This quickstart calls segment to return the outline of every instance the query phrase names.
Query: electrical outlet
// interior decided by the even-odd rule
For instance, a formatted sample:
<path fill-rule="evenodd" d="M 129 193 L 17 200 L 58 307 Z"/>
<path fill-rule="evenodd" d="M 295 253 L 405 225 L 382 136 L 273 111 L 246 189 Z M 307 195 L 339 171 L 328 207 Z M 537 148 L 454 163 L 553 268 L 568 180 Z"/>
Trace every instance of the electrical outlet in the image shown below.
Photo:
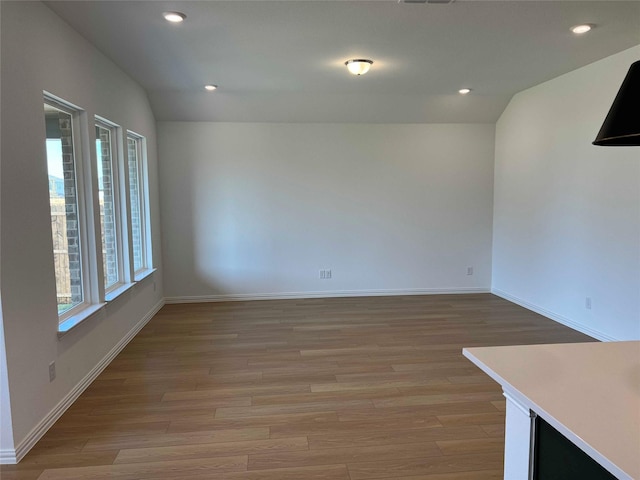
<path fill-rule="evenodd" d="M 592 301 L 591 297 L 586 297 L 585 302 L 585 308 L 589 310 L 591 310 L 592 306 Z"/>
<path fill-rule="evenodd" d="M 474 267 L 470 266 L 468 267 L 467 268 L 467 275 L 470 276 L 474 274 Z"/>
<path fill-rule="evenodd" d="M 56 373 L 55 362 L 51 362 L 49 365 L 49 378 L 50 382 L 53 382 L 54 381 L 56 377 Z"/>
<path fill-rule="evenodd" d="M 330 269 L 327 270 L 323 269 L 324 270 L 319 270 L 319 278 L 322 279 L 331 279 L 332 277 L 332 273 Z"/>

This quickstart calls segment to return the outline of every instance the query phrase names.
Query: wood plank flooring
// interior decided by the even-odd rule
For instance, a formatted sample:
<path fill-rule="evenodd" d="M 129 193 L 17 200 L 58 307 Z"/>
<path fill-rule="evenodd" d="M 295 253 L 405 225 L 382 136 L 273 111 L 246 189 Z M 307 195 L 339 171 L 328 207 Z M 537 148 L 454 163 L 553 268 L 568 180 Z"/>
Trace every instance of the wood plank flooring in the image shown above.
<path fill-rule="evenodd" d="M 461 355 L 461 348 L 471 346 L 583 342 L 593 339 L 489 294 L 350 298 L 166 305 L 96 380 L 18 465 L 0 467 L 2 480 L 77 479 L 363 480 L 370 479 L 421 480 L 490 480 L 502 478 L 504 403 L 499 386 Z"/>

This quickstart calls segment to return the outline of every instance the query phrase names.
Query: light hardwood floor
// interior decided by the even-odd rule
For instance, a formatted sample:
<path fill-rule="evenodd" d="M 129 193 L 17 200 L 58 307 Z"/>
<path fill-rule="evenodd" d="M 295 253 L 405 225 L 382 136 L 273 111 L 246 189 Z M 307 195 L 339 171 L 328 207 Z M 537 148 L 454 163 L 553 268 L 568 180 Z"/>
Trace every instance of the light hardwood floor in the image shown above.
<path fill-rule="evenodd" d="M 266 301 L 165 306 L 60 419 L 18 466 L 2 466 L 1 479 L 104 479 L 337 480 L 385 479 L 406 480 L 485 480 L 502 478 L 504 403 L 500 388 L 460 354 L 464 346 L 583 342 L 593 339 L 489 294 Z"/>

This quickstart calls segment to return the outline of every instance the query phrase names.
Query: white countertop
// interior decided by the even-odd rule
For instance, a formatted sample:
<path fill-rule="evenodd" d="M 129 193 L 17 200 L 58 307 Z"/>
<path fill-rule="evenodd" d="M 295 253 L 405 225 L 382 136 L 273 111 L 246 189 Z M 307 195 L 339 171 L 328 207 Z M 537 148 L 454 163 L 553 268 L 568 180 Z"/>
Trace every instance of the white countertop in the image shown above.
<path fill-rule="evenodd" d="M 618 478 L 640 480 L 640 341 L 627 342 L 606 342 L 496 347 L 481 347 L 464 349 L 463 354 L 500 384 L 506 392 L 512 394 Z"/>

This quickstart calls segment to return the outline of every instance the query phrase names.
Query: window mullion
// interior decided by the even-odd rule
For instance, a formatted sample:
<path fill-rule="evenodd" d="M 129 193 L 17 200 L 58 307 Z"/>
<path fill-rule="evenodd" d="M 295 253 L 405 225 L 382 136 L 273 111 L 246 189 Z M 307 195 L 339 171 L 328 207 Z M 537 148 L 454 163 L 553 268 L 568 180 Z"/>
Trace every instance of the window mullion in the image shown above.
<path fill-rule="evenodd" d="M 98 183 L 96 169 L 92 167 L 91 159 L 95 158 L 95 138 L 93 130 L 88 128 L 87 116 L 86 112 L 80 112 L 78 116 L 78 126 L 80 133 L 80 145 L 77 169 L 78 178 L 82 178 L 79 190 L 80 215 L 86 220 L 81 226 L 81 238 L 83 245 L 83 259 L 86 263 L 86 273 L 84 282 L 87 294 L 85 298 L 87 305 L 100 303 L 104 302 L 104 289 L 100 279 L 102 275 L 102 253 L 100 244 L 99 205 L 97 187 Z"/>

